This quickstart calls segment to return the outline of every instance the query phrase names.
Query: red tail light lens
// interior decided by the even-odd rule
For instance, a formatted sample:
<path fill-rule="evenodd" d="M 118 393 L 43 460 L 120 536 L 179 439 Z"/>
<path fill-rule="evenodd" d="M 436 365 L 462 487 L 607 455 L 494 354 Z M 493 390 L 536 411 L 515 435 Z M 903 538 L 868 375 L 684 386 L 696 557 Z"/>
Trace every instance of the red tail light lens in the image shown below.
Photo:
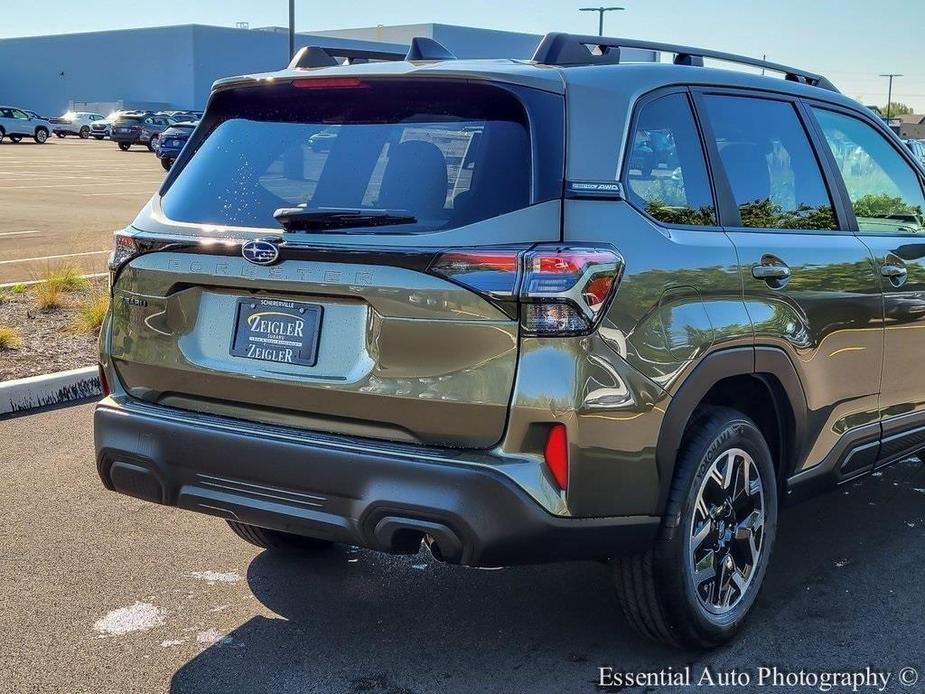
<path fill-rule="evenodd" d="M 549 431 L 544 450 L 544 456 L 546 464 L 560 489 L 564 491 L 568 485 L 568 452 L 567 431 L 564 424 L 553 424 Z"/>
<path fill-rule="evenodd" d="M 588 333 L 595 327 L 619 281 L 623 270 L 623 258 L 612 248 L 536 244 L 529 250 L 510 248 L 475 250 L 457 250 L 442 254 L 431 264 L 429 271 L 453 281 L 489 298 L 503 300 L 518 299 L 521 303 L 521 320 L 525 332 L 537 335 L 576 335 Z"/>
<path fill-rule="evenodd" d="M 430 267 L 430 271 L 460 284 L 479 293 L 493 298 L 510 299 L 515 297 L 519 273 L 521 249 L 494 249 L 492 250 L 464 250 L 447 252 L 438 257 Z"/>

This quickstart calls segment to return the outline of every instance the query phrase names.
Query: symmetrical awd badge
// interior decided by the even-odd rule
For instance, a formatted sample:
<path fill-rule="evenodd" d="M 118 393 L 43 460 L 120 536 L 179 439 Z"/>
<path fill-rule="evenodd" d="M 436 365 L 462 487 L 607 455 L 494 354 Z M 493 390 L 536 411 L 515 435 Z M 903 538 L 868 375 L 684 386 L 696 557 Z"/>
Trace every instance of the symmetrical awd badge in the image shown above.
<path fill-rule="evenodd" d="M 279 260 L 279 248 L 275 243 L 263 240 L 255 240 L 244 243 L 241 248 L 242 256 L 250 262 L 259 265 L 271 265 L 275 263 Z"/>

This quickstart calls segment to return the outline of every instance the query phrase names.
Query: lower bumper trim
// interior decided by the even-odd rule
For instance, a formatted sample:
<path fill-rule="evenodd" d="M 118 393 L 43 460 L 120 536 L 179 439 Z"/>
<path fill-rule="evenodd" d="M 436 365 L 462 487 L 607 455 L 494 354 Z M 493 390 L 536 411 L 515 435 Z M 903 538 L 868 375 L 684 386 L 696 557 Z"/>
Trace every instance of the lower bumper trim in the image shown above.
<path fill-rule="evenodd" d="M 384 445 L 380 452 L 366 440 L 352 448 L 342 438 L 333 446 L 320 439 L 266 436 L 238 421 L 236 427 L 210 425 L 206 422 L 152 415 L 108 398 L 98 405 L 94 415 L 97 465 L 100 476 L 108 488 L 143 499 L 273 529 L 390 552 L 416 552 L 424 538 L 437 556 L 449 562 L 477 566 L 494 566 L 578 559 L 601 559 L 645 549 L 654 539 L 661 519 L 647 516 L 596 518 L 571 518 L 551 515 L 505 474 L 484 465 L 472 465 L 455 460 L 437 461 L 429 449 L 418 460 L 404 452 L 399 456 Z"/>

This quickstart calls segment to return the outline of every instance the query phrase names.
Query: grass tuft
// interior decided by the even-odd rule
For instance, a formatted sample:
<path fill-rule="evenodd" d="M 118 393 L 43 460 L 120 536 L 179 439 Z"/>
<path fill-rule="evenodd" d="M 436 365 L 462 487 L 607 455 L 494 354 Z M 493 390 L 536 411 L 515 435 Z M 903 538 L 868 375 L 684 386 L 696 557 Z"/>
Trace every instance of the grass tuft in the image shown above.
<path fill-rule="evenodd" d="M 34 284 L 36 304 L 37 308 L 42 311 L 50 311 L 58 309 L 64 305 L 64 288 L 58 283 L 45 280 L 35 285 Z"/>
<path fill-rule="evenodd" d="M 88 279 L 81 276 L 80 271 L 71 266 L 59 266 L 61 267 L 48 268 L 39 279 L 44 283 L 58 286 L 63 292 L 70 293 L 80 291 L 89 287 L 90 283 Z"/>
<path fill-rule="evenodd" d="M 0 326 L 0 350 L 16 349 L 21 346 L 22 342 L 20 335 L 14 328 L 5 326 Z"/>
<path fill-rule="evenodd" d="M 17 283 L 8 288 L 8 289 L 11 294 L 17 295 L 21 295 L 27 292 L 29 286 L 23 283 Z"/>
<path fill-rule="evenodd" d="M 78 306 L 78 317 L 74 322 L 71 327 L 74 332 L 83 333 L 90 333 L 99 331 L 109 307 L 110 297 L 108 292 L 104 288 L 100 288 Z"/>

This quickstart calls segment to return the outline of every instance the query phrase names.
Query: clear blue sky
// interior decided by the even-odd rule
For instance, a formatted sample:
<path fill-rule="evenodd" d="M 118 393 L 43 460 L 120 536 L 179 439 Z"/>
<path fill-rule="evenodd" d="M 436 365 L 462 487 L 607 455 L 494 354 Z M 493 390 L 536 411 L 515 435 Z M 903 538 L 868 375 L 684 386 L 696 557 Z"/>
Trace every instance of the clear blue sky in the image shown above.
<path fill-rule="evenodd" d="M 906 74 L 894 84 L 894 99 L 914 106 L 918 112 L 925 112 L 925 0 L 897 0 L 887 3 L 862 0 L 624 0 L 628 11 L 609 14 L 605 31 L 610 34 L 704 46 L 776 60 L 828 75 L 845 93 L 866 103 L 884 104 L 886 100 L 886 80 L 876 76 L 887 71 Z M 346 2 L 297 0 L 297 29 L 301 31 L 424 22 L 435 22 L 539 33 L 555 30 L 596 33 L 596 14 L 578 12 L 576 8 L 595 3 L 584 0 L 455 0 L 350 0 Z M 3 6 L 0 37 L 10 37 L 160 25 L 196 23 L 232 26 L 238 21 L 248 21 L 252 27 L 287 24 L 288 0 L 162 0 L 152 3 L 135 3 L 124 0 L 94 0 L 75 4 L 74 0 L 43 0 L 37 4 L 12 0 L 0 0 Z"/>

